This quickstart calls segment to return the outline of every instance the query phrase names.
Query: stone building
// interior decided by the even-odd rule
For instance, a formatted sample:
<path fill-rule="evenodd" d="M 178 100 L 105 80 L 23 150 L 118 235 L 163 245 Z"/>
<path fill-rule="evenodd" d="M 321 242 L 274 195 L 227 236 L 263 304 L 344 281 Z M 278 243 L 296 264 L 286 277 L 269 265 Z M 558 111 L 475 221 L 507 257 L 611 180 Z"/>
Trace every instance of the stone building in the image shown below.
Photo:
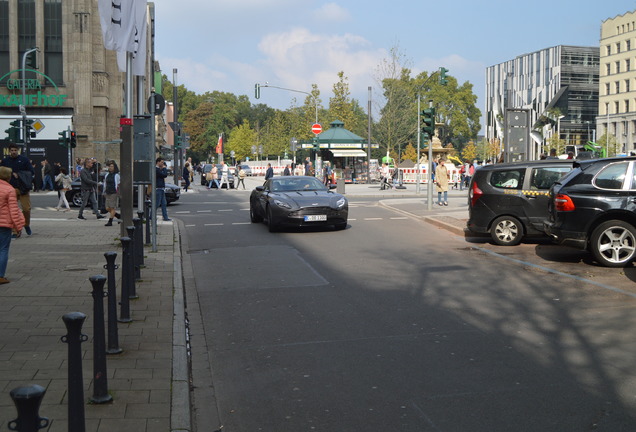
<path fill-rule="evenodd" d="M 600 48 L 600 80 L 598 116 L 596 120 L 599 136 L 607 134 L 616 138 L 618 146 L 616 150 L 620 153 L 636 151 L 636 10 L 603 21 L 601 25 Z"/>
<path fill-rule="evenodd" d="M 119 159 L 119 119 L 124 111 L 124 88 L 125 74 L 119 71 L 116 53 L 104 48 L 97 0 L 0 0 L 0 125 L 3 136 L 11 121 L 22 118 L 21 107 L 23 98 L 27 118 L 40 120 L 44 126 L 24 149 L 28 157 L 37 162 L 45 157 L 52 161 L 60 161 L 65 166 L 76 157 L 95 157 L 99 160 Z M 146 66 L 146 77 L 137 81 L 142 83 L 140 94 L 146 101 L 152 84 L 153 45 L 154 5 L 148 2 L 148 28 Z M 67 129 L 76 131 L 77 145 L 70 150 L 59 143 L 60 132 Z M 23 53 L 37 46 L 37 69 L 27 64 L 23 71 Z M 1 144 L 4 153 L 7 144 Z"/>

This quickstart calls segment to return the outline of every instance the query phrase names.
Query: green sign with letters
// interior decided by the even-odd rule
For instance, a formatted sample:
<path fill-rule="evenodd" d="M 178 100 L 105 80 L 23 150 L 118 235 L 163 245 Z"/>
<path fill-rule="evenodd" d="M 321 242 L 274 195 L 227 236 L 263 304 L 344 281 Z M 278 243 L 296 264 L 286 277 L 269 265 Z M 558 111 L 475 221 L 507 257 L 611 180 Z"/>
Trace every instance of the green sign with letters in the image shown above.
<path fill-rule="evenodd" d="M 30 69 L 25 69 L 25 72 L 32 72 L 42 76 L 51 84 L 57 94 L 46 94 L 42 92 L 43 88 L 39 79 L 23 79 L 8 78 L 15 73 L 21 73 L 22 69 L 16 69 L 0 77 L 0 83 L 9 90 L 18 91 L 20 92 L 6 95 L 0 94 L 0 107 L 18 107 L 21 105 L 28 107 L 59 107 L 63 106 L 68 96 L 64 94 L 59 94 L 59 89 L 53 80 L 46 75 L 36 70 Z M 23 88 L 25 93 L 24 100 L 22 94 Z"/>

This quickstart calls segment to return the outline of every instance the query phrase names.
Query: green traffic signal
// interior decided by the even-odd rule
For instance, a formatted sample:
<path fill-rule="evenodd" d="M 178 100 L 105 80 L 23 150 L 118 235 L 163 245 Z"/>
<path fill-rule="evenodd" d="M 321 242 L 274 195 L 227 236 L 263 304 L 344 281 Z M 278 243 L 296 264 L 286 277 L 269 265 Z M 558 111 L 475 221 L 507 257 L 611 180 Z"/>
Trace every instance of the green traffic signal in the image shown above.
<path fill-rule="evenodd" d="M 421 111 L 422 121 L 422 128 L 421 132 L 427 137 L 430 138 L 434 136 L 435 132 L 435 108 L 429 108 Z"/>
<path fill-rule="evenodd" d="M 58 144 L 65 147 L 68 147 L 68 144 L 69 140 L 67 134 L 67 132 L 69 131 L 65 130 L 61 132 L 58 132 L 58 135 L 60 135 L 60 138 L 58 138 Z"/>
<path fill-rule="evenodd" d="M 448 81 L 446 77 L 446 74 L 449 70 L 443 67 L 440 67 L 440 72 L 439 83 L 442 85 L 447 85 L 448 83 Z"/>
<path fill-rule="evenodd" d="M 37 58 L 37 51 L 33 51 L 27 55 L 25 60 L 26 66 L 27 67 L 33 69 L 38 69 Z"/>

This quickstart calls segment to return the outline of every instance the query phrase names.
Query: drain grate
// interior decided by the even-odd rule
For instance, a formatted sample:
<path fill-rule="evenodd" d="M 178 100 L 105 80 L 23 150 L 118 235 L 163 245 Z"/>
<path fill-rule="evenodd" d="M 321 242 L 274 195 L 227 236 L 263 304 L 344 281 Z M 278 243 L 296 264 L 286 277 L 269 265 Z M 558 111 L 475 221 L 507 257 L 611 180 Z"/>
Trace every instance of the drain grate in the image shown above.
<path fill-rule="evenodd" d="M 204 254 L 208 254 L 211 252 L 207 249 L 202 249 L 198 250 L 191 250 L 187 252 L 190 255 Z"/>
<path fill-rule="evenodd" d="M 65 268 L 63 271 L 71 272 L 88 271 L 88 268 L 78 267 L 67 267 L 69 268 Z"/>

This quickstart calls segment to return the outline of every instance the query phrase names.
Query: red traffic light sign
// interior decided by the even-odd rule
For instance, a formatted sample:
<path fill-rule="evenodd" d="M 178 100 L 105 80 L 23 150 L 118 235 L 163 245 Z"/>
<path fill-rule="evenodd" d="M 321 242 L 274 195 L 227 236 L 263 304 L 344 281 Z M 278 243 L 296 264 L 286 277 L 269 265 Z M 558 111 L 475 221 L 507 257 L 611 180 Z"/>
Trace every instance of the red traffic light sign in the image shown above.
<path fill-rule="evenodd" d="M 321 125 L 316 123 L 317 124 L 313 124 L 311 130 L 313 133 L 317 135 L 321 133 L 322 131 L 322 127 Z"/>

